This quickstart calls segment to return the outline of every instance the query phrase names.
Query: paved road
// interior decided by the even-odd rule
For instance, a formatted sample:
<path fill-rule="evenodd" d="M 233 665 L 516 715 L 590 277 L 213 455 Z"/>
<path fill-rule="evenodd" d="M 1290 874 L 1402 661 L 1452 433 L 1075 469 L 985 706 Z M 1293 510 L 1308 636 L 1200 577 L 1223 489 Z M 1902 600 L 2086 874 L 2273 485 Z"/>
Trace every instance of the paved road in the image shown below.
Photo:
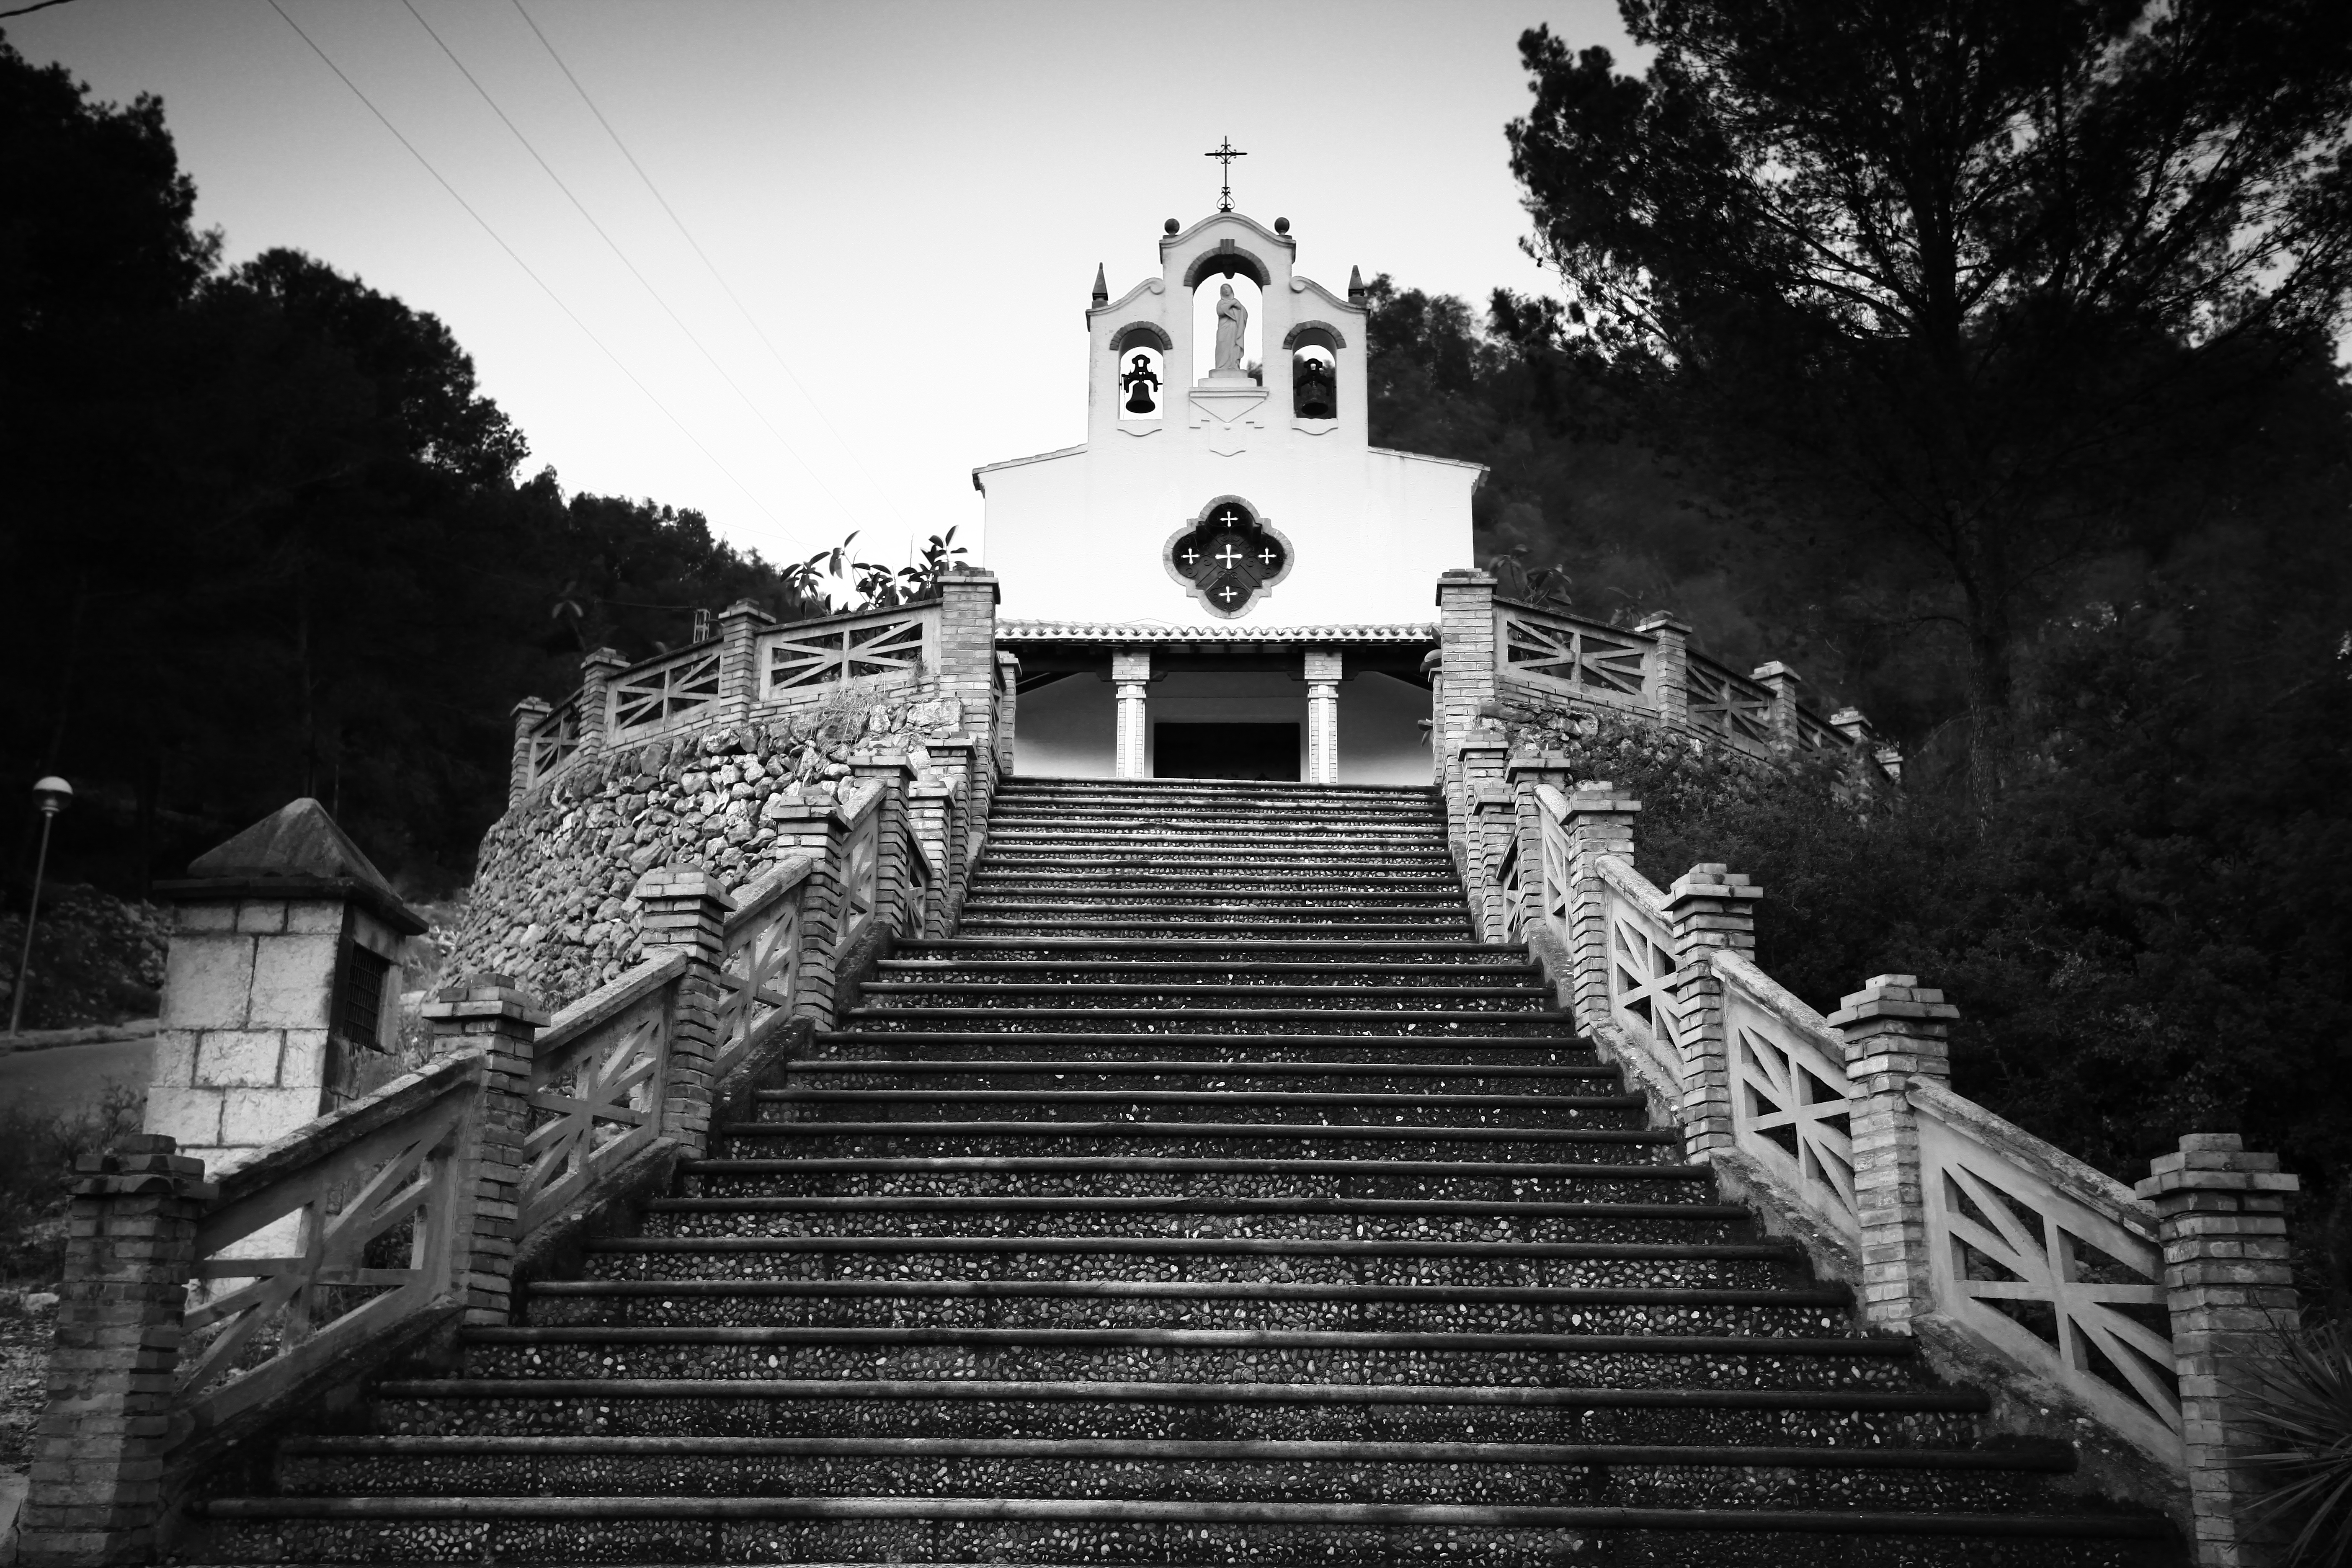
<path fill-rule="evenodd" d="M 142 1088 L 149 1082 L 153 1043 L 153 1036 L 14 1052 L 0 1058 L 0 1106 L 63 1110 L 97 1102 L 110 1079 L 123 1080 Z"/>

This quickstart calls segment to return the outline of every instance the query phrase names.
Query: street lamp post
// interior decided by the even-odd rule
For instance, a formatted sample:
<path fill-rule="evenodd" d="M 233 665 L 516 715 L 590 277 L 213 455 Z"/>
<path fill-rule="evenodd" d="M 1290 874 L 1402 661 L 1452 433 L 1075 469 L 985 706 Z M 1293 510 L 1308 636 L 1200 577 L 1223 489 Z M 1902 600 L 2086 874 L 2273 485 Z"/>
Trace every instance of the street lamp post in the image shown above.
<path fill-rule="evenodd" d="M 32 788 L 36 802 L 44 817 L 31 899 L 28 904 L 22 951 L 12 1004 L 8 1033 L 12 1037 L 19 1034 L 40 894 L 51 830 L 58 813 L 71 802 L 74 791 L 64 778 L 52 775 L 41 778 Z"/>

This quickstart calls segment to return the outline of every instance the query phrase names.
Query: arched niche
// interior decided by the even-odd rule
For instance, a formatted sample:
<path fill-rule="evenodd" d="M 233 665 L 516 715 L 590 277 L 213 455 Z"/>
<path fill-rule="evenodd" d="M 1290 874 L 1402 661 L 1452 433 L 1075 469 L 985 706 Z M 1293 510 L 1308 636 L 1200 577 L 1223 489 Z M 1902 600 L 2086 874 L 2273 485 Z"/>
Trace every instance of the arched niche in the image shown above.
<path fill-rule="evenodd" d="M 1270 286 L 1272 274 L 1263 262 L 1228 238 L 1216 250 L 1203 252 L 1188 266 L 1183 280 L 1186 289 L 1196 289 L 1202 282 L 1213 276 L 1229 279 L 1237 276 L 1247 278 L 1261 289 Z"/>
<path fill-rule="evenodd" d="M 1339 352 L 1345 347 L 1344 336 L 1328 323 L 1314 321 L 1298 323 L 1283 339 L 1283 347 L 1290 353 L 1293 416 L 1301 419 L 1335 419 L 1339 413 Z"/>
<path fill-rule="evenodd" d="M 1153 322 L 1133 322 L 1122 328 L 1111 337 L 1112 385 L 1120 420 L 1136 421 L 1159 420 L 1167 404 L 1167 355 L 1174 346 L 1169 333 Z"/>
<path fill-rule="evenodd" d="M 1244 271 L 1227 278 L 1213 272 L 1203 277 L 1192 292 L 1193 374 L 1204 382 L 1213 377 L 1220 321 L 1219 307 L 1223 291 L 1230 288 L 1246 313 L 1242 337 L 1239 368 L 1261 382 L 1265 348 L 1264 330 L 1265 305 L 1262 286 Z"/>

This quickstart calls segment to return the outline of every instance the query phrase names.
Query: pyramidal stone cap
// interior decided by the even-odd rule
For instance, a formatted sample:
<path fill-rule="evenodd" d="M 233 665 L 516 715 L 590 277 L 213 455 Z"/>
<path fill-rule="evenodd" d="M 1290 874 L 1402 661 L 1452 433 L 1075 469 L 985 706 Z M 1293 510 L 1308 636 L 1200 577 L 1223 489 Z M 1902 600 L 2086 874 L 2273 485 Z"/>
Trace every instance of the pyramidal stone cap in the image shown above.
<path fill-rule="evenodd" d="M 421 933 L 427 924 L 399 899 L 383 875 L 313 797 L 299 798 L 192 861 L 188 879 L 157 883 L 157 894 L 176 900 L 235 898 L 343 898 L 361 903 L 404 936 Z"/>

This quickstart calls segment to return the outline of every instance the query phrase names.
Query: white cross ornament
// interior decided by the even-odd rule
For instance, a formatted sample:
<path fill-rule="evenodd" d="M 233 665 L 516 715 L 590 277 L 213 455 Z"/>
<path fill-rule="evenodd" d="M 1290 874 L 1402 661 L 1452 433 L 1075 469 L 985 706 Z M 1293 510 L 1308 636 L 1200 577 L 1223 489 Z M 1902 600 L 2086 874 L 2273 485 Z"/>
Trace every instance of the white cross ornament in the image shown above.
<path fill-rule="evenodd" d="M 1223 549 L 1216 557 L 1230 570 L 1242 557 L 1241 553 L 1234 543 L 1228 540 Z"/>

